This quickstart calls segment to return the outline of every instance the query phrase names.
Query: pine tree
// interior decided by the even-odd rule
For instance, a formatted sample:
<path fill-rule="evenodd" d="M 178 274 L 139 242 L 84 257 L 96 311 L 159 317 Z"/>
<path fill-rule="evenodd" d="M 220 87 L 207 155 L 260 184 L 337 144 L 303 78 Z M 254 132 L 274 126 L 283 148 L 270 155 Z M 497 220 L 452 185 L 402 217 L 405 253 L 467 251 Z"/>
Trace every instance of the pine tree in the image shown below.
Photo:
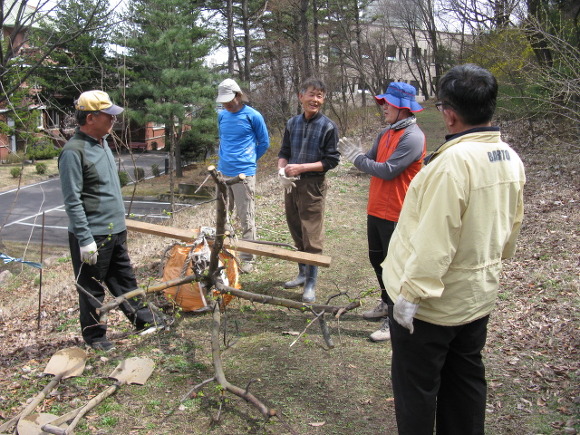
<path fill-rule="evenodd" d="M 213 107 L 216 89 L 215 82 L 209 69 L 203 65 L 203 61 L 215 44 L 214 36 L 210 30 L 204 27 L 200 8 L 197 1 L 169 0 L 130 0 L 125 23 L 117 39 L 118 45 L 122 46 L 126 52 L 124 59 L 124 72 L 126 81 L 123 87 L 125 94 L 125 106 L 130 119 L 141 124 L 151 121 L 164 124 L 166 132 L 166 145 L 170 144 L 170 159 L 175 158 L 176 177 L 182 177 L 180 141 L 184 133 L 190 126 L 201 123 L 210 116 L 215 124 L 215 111 L 206 108 Z M 215 129 L 213 133 L 214 141 L 217 135 Z"/>

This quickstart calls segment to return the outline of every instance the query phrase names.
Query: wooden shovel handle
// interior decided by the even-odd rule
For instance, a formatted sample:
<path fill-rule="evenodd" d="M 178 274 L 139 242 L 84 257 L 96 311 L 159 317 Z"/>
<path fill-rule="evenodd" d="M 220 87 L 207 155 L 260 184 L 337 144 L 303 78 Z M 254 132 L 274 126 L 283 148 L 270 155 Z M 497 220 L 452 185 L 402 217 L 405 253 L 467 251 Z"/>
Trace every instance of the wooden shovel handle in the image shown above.
<path fill-rule="evenodd" d="M 10 429 L 14 425 L 18 424 L 21 418 L 23 418 L 31 414 L 38 405 L 55 387 L 60 381 L 65 373 L 63 373 L 54 377 L 44 388 L 41 392 L 37 394 L 27 406 L 17 415 L 11 419 L 0 426 L 0 432 Z"/>
<path fill-rule="evenodd" d="M 82 417 L 106 398 L 114 393 L 118 389 L 120 385 L 119 383 L 115 383 L 99 394 L 90 400 L 88 403 L 78 410 L 78 412 L 76 416 L 67 428 L 61 428 L 51 422 L 51 424 L 47 424 L 42 427 L 43 431 L 57 435 L 66 435 L 72 433 L 74 429 Z"/>

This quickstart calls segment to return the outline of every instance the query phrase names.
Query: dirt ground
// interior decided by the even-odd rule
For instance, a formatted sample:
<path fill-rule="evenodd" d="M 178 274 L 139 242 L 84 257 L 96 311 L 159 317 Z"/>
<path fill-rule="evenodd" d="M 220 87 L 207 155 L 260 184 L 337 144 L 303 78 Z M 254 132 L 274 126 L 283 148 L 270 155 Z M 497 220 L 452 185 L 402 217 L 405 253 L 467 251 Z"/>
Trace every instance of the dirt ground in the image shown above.
<path fill-rule="evenodd" d="M 170 331 L 144 337 L 132 335 L 129 323 L 115 311 L 109 317 L 110 337 L 117 343 L 117 350 L 107 355 L 91 351 L 83 376 L 63 381 L 37 410 L 59 415 L 81 405 L 114 382 L 107 377 L 120 361 L 135 355 L 153 358 L 157 367 L 144 386 L 124 386 L 79 423 L 77 434 L 395 434 L 396 427 L 390 377 L 390 343 L 371 343 L 366 337 L 380 325 L 363 321 L 360 312 L 375 305 L 379 296 L 375 279 L 366 254 L 366 202 L 369 178 L 345 163 L 329 174 L 330 189 L 327 202 L 325 253 L 333 258 L 331 266 L 320 270 L 317 298 L 320 302 L 342 292 L 331 304 L 340 306 L 359 298 L 363 307 L 338 319 L 327 318 L 335 348 L 327 347 L 313 314 L 236 299 L 228 305 L 224 321 L 227 333 L 222 344 L 225 375 L 231 383 L 251 392 L 279 415 L 266 421 L 257 409 L 211 382 L 192 395 L 193 388 L 214 376 L 210 345 L 211 315 L 177 314 Z M 527 168 L 526 215 L 516 257 L 505 263 L 501 294 L 490 322 L 488 343 L 484 352 L 489 381 L 486 434 L 573 434 L 580 430 L 579 333 L 579 305 L 580 151 L 574 139 L 549 140 L 526 124 L 502 125 L 505 137 L 521 155 Z M 40 328 L 38 324 L 39 273 L 11 264 L 12 277 L 0 285 L 0 419 L 10 418 L 22 409 L 26 401 L 51 380 L 41 375 L 52 353 L 68 346 L 81 346 L 75 289 L 66 250 L 56 250 L 48 256 L 43 272 Z M 262 240 L 291 243 L 285 222 L 280 189 L 270 169 L 259 176 L 257 191 L 257 222 Z M 256 272 L 242 276 L 243 290 L 300 301 L 300 291 L 282 289 L 282 283 L 296 273 L 296 265 L 270 257 L 259 257 Z M 172 240 L 131 233 L 130 250 L 141 284 L 157 277 L 161 255 Z M 215 202 L 177 213 L 171 225 L 185 229 L 214 224 Z M 203 172 L 198 169 L 186 176 L 199 179 Z M 163 297 L 154 298 L 162 306 Z"/>

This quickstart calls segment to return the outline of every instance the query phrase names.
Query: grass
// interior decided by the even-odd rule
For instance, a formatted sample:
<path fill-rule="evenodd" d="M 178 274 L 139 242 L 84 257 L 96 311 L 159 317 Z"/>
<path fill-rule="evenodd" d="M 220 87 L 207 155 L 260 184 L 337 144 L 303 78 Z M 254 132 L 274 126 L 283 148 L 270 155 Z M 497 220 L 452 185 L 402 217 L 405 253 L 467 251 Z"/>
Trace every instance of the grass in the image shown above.
<path fill-rule="evenodd" d="M 0 165 L 0 192 L 1 192 L 15 188 L 19 185 L 24 186 L 30 184 L 47 180 L 50 178 L 58 175 L 58 165 L 56 159 L 52 159 L 37 161 L 46 164 L 47 168 L 45 173 L 41 175 L 36 173 L 36 163 L 1 164 Z M 11 170 L 16 167 L 22 167 L 23 171 L 21 177 L 15 178 L 10 174 Z"/>
<path fill-rule="evenodd" d="M 375 304 L 378 296 L 374 274 L 366 256 L 366 199 L 369 179 L 348 164 L 342 164 L 330 174 L 325 252 L 333 258 L 331 268 L 321 268 L 317 293 L 320 301 L 341 291 L 346 293 L 332 303 L 341 304 L 360 298 L 364 307 L 339 319 L 327 318 L 335 347 L 328 350 L 315 321 L 293 346 L 289 346 L 313 319 L 312 314 L 233 299 L 226 311 L 228 329 L 222 354 L 227 380 L 248 390 L 278 412 L 284 420 L 265 421 L 254 408 L 211 382 L 194 396 L 181 400 L 193 387 L 214 375 L 209 343 L 211 316 L 182 313 L 169 332 L 146 337 L 128 336 L 132 328 L 118 311 L 110 313 L 109 328 L 118 350 L 110 354 L 89 352 L 88 368 L 81 377 L 65 381 L 49 404 L 60 413 L 82 404 L 112 383 L 107 377 L 120 361 L 130 356 L 149 356 L 157 363 L 153 373 L 144 386 L 125 386 L 83 420 L 77 433 L 187 434 L 328 434 L 349 435 L 396 433 L 390 375 L 390 343 L 371 344 L 366 337 L 379 326 L 362 320 L 359 312 Z M 579 413 L 577 341 L 579 296 L 576 238 L 568 229 L 579 225 L 579 213 L 568 200 L 556 208 L 544 205 L 576 196 L 574 150 L 538 149 L 539 138 L 535 136 L 524 156 L 529 173 L 525 221 L 516 258 L 505 263 L 500 297 L 490 323 L 488 343 L 484 351 L 489 383 L 487 434 L 558 435 L 580 429 L 576 417 Z M 1 317 L 3 330 L 12 332 L 2 337 L 4 349 L 0 371 L 0 407 L 4 416 L 11 416 L 47 381 L 23 372 L 25 365 L 40 371 L 53 350 L 78 344 L 77 304 L 69 264 L 57 256 L 47 276 L 42 332 L 35 330 L 33 276 L 21 276 L 11 293 L 0 292 L 0 307 L 11 309 L 15 300 L 22 300 L 19 324 L 16 315 Z M 257 228 L 262 239 L 292 243 L 286 227 L 280 191 L 274 176 L 276 149 L 271 150 L 261 166 L 257 199 Z M 296 273 L 296 265 L 272 258 L 260 256 L 255 273 L 242 276 L 243 290 L 300 300 L 300 290 L 282 289 L 282 283 Z M 152 236 L 131 233 L 128 246 L 141 283 L 156 276 L 160 255 L 171 241 Z M 214 224 L 214 204 L 175 214 L 171 224 L 182 229 Z M 444 138 L 437 111 L 428 109 L 418 115 L 432 149 Z M 562 168 L 561 185 L 544 166 L 548 159 Z M 204 181 L 201 168 L 186 176 Z M 518 145 L 526 145 L 524 131 Z M 38 334 L 38 343 L 26 339 Z"/>

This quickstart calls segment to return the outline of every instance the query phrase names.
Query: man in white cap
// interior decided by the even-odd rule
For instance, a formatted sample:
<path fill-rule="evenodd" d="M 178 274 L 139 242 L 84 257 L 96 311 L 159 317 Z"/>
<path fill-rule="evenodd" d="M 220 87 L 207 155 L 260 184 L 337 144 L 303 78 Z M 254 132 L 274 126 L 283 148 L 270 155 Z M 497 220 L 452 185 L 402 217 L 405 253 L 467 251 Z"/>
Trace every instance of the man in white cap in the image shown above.
<path fill-rule="evenodd" d="M 265 153 L 269 147 L 269 140 L 268 131 L 263 117 L 258 111 L 245 104 L 245 96 L 236 82 L 232 79 L 226 79 L 219 84 L 216 102 L 222 104 L 225 110 L 218 112 L 219 150 L 218 169 L 227 180 L 243 173 L 246 177 L 244 183 L 237 183 L 228 186 L 229 200 L 229 211 L 232 212 L 235 204 L 237 218 L 242 226 L 242 239 L 249 240 L 256 240 L 255 209 L 255 191 L 257 162 Z M 247 273 L 253 271 L 253 258 L 252 254 L 241 253 L 240 257 L 241 261 L 241 271 Z"/>
<path fill-rule="evenodd" d="M 412 179 L 420 169 L 426 153 L 425 136 L 417 124 L 414 113 L 424 110 L 415 100 L 416 91 L 413 86 L 403 82 L 393 82 L 388 85 L 385 93 L 375 96 L 375 100 L 381 107 L 388 126 L 378 134 L 370 151 L 365 154 L 361 150 L 360 142 L 344 138 L 339 141 L 341 153 L 360 170 L 371 175 L 367 212 L 367 231 L 369 258 L 377 277 L 381 291 L 381 300 L 376 307 L 363 313 L 363 318 L 370 321 L 383 320 L 382 326 L 369 337 L 372 342 L 386 341 L 390 339 L 388 312 L 388 306 L 393 304 L 388 297 L 383 280 L 381 264 L 386 257 L 391 236 L 397 224 L 407 189 Z"/>
<path fill-rule="evenodd" d="M 115 160 L 105 138 L 111 133 L 116 118 L 124 109 L 113 104 L 108 94 L 98 90 L 83 92 L 75 103 L 75 115 L 79 126 L 72 137 L 64 147 L 59 157 L 59 171 L 66 212 L 69 218 L 69 245 L 79 296 L 80 318 L 83 340 L 94 349 L 108 352 L 114 349 L 114 344 L 106 338 L 106 324 L 101 324 L 96 310 L 101 306 L 105 295 L 103 282 L 115 298 L 137 288 L 136 278 L 129 258 L 126 240 L 125 210 Z M 163 327 L 163 320 L 142 303 L 135 300 L 120 305 L 123 311 L 139 332 L 153 332 Z"/>

